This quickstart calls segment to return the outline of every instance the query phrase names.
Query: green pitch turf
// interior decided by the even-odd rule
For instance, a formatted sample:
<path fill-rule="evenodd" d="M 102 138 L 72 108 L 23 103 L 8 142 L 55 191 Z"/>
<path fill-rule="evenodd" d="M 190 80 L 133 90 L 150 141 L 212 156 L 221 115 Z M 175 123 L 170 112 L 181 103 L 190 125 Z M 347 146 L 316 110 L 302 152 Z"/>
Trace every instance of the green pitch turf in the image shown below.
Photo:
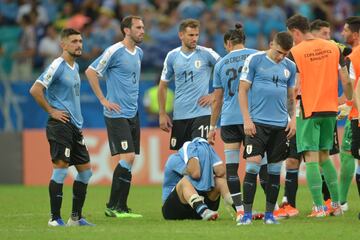
<path fill-rule="evenodd" d="M 350 191 L 349 201 L 350 209 L 343 217 L 328 217 L 320 219 L 310 219 L 306 217 L 311 208 L 311 199 L 307 187 L 300 187 L 298 194 L 298 207 L 301 213 L 298 217 L 282 220 L 280 225 L 264 225 L 262 221 L 255 221 L 249 226 L 237 226 L 228 213 L 221 204 L 219 220 L 213 222 L 197 221 L 164 221 L 161 214 L 161 186 L 133 187 L 130 194 L 129 205 L 134 211 L 144 215 L 143 219 L 119 219 L 104 217 L 104 211 L 105 203 L 108 197 L 109 187 L 101 186 L 89 186 L 88 195 L 84 210 L 84 214 L 88 220 L 96 224 L 96 227 L 73 227 L 51 228 L 46 225 L 49 218 L 49 204 L 47 187 L 29 187 L 5 185 L 0 185 L 0 240 L 15 239 L 42 239 L 61 240 L 96 239 L 100 240 L 111 239 L 121 240 L 128 239 L 158 239 L 170 240 L 175 239 L 198 240 L 217 239 L 215 240 L 230 239 L 278 239 L 314 239 L 359 239 L 360 235 L 359 231 L 360 223 L 358 216 L 360 209 L 360 201 L 354 183 Z M 63 219 L 67 222 L 71 209 L 71 187 L 65 187 L 62 212 Z M 254 209 L 262 212 L 264 208 L 264 196 L 259 186 Z"/>

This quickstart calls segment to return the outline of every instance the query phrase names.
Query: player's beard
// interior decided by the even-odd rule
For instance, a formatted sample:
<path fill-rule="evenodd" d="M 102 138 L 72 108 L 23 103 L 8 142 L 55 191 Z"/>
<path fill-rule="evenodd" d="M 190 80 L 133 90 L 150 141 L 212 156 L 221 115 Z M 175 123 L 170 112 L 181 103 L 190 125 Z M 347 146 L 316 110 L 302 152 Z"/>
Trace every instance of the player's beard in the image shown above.
<path fill-rule="evenodd" d="M 189 44 L 185 44 L 186 48 L 188 48 L 190 50 L 194 50 L 196 48 L 197 44 L 198 43 L 193 44 L 191 43 L 187 43 Z"/>
<path fill-rule="evenodd" d="M 142 43 L 143 39 L 143 37 L 135 37 L 131 36 L 132 41 L 136 44 L 138 44 Z"/>
<path fill-rule="evenodd" d="M 73 52 L 69 52 L 68 50 L 69 55 L 74 58 L 76 58 L 81 57 L 82 53 L 82 51 L 81 49 L 79 54 L 75 52 L 79 51 L 77 50 Z"/>

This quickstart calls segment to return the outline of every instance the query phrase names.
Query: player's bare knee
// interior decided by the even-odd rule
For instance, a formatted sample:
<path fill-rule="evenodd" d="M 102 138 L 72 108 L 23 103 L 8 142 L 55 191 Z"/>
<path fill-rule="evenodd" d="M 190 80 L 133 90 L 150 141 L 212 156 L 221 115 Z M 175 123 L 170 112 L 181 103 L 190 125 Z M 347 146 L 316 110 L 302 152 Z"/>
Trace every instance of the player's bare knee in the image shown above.
<path fill-rule="evenodd" d="M 300 161 L 294 158 L 288 158 L 286 161 L 286 167 L 287 171 L 289 169 L 298 169 L 300 165 Z"/>
<path fill-rule="evenodd" d="M 319 151 L 319 161 L 322 162 L 329 159 L 330 158 L 329 153 L 330 152 L 326 150 L 324 151 Z"/>
<path fill-rule="evenodd" d="M 69 167 L 69 163 L 66 162 L 62 160 L 53 160 L 53 164 L 54 168 L 67 168 Z"/>
<path fill-rule="evenodd" d="M 135 153 L 133 152 L 129 153 L 120 154 L 120 159 L 126 161 L 128 164 L 133 165 L 133 164 L 135 160 Z"/>

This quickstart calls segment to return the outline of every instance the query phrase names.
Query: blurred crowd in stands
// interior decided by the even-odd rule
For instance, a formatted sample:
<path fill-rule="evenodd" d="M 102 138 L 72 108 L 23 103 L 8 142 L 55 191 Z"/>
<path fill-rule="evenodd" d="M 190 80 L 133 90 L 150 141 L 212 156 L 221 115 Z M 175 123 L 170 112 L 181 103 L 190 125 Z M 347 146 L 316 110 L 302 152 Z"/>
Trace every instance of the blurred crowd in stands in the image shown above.
<path fill-rule="evenodd" d="M 144 57 L 142 65 L 143 70 L 156 72 L 161 71 L 162 65 L 167 52 L 181 44 L 177 36 L 179 20 L 186 18 L 195 18 L 201 21 L 201 34 L 199 44 L 212 48 L 222 56 L 226 54 L 223 44 L 223 34 L 229 28 L 233 28 L 236 21 L 243 24 L 246 37 L 246 46 L 250 48 L 263 49 L 267 48 L 269 40 L 274 33 L 285 29 L 285 22 L 287 18 L 295 13 L 299 13 L 311 19 L 322 19 L 330 22 L 332 27 L 332 37 L 341 42 L 340 32 L 346 17 L 360 14 L 360 0 L 223 0 L 125 0 L 75 0 L 71 1 L 59 0 L 0 0 L 0 79 L 33 81 L 37 74 L 56 57 L 60 55 L 61 51 L 59 44 L 59 31 L 65 27 L 72 27 L 82 31 L 83 41 L 83 56 L 79 59 L 80 71 L 84 71 L 92 60 L 98 56 L 105 48 L 122 39 L 119 23 L 122 18 L 127 15 L 138 15 L 143 17 L 146 30 L 146 37 L 141 46 L 144 51 Z"/>

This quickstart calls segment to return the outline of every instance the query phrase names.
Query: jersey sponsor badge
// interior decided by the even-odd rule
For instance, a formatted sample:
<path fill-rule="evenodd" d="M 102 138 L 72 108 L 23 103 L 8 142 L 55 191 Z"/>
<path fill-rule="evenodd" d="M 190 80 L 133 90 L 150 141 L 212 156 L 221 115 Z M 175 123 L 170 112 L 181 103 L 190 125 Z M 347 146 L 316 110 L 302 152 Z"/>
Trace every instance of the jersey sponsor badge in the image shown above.
<path fill-rule="evenodd" d="M 287 78 L 291 77 L 290 76 L 290 71 L 288 69 L 284 69 L 284 76 Z"/>
<path fill-rule="evenodd" d="M 70 148 L 65 148 L 65 157 L 70 157 Z"/>
<path fill-rule="evenodd" d="M 174 147 L 176 146 L 177 139 L 173 137 L 172 139 L 171 137 L 171 146 Z"/>
<path fill-rule="evenodd" d="M 196 60 L 194 63 L 195 68 L 199 69 L 201 66 L 201 61 L 200 60 Z"/>
<path fill-rule="evenodd" d="M 127 150 L 128 146 L 128 141 L 121 141 L 121 146 L 123 150 Z"/>
<path fill-rule="evenodd" d="M 248 73 L 249 72 L 249 68 L 247 66 L 243 66 L 242 71 L 244 73 Z"/>
<path fill-rule="evenodd" d="M 252 152 L 253 146 L 251 145 L 247 145 L 246 148 L 246 152 L 247 154 L 251 154 Z"/>

